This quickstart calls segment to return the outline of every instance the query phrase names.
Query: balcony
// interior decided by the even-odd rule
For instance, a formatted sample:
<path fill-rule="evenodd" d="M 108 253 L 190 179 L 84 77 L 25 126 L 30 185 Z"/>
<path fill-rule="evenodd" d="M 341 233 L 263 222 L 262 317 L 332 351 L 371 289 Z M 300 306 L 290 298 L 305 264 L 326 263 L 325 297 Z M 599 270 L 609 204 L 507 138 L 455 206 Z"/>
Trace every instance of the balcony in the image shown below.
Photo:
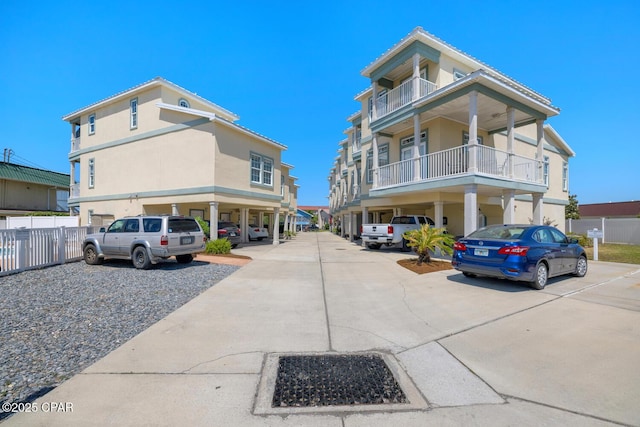
<path fill-rule="evenodd" d="M 480 145 L 474 146 L 465 145 L 425 155 L 415 159 L 409 159 L 379 167 L 374 183 L 373 188 L 378 190 L 454 177 L 472 175 L 480 175 L 539 185 L 543 185 L 542 162 L 537 160 Z"/>
<path fill-rule="evenodd" d="M 80 195 L 80 184 L 76 184 L 78 183 L 71 185 L 70 190 L 70 198 L 78 198 Z"/>
<path fill-rule="evenodd" d="M 80 137 L 76 137 L 71 139 L 71 151 L 72 153 L 78 151 L 80 148 L 80 144 L 81 140 Z"/>
<path fill-rule="evenodd" d="M 427 95 L 437 90 L 437 85 L 427 80 L 421 78 L 417 78 L 418 82 L 418 93 L 414 97 L 414 82 L 416 78 L 404 82 L 399 86 L 379 96 L 376 102 L 376 113 L 373 120 L 378 119 L 394 112 L 410 104 L 414 101 Z"/>

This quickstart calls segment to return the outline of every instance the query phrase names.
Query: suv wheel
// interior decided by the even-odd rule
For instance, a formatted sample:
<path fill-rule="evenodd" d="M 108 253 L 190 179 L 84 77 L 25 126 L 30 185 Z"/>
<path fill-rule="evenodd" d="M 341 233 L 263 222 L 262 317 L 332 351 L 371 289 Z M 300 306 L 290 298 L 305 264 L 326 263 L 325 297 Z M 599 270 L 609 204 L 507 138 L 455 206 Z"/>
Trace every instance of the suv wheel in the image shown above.
<path fill-rule="evenodd" d="M 84 251 L 83 256 L 86 263 L 90 265 L 97 265 L 102 263 L 102 259 L 99 256 L 97 252 L 96 248 L 93 244 L 89 244 L 85 247 Z"/>
<path fill-rule="evenodd" d="M 187 254 L 185 255 L 177 255 L 176 258 L 177 262 L 181 264 L 187 264 L 193 261 L 193 257 L 191 254 Z"/>
<path fill-rule="evenodd" d="M 151 266 L 151 262 L 148 255 L 146 248 L 142 247 L 143 246 L 139 246 L 134 249 L 132 258 L 133 264 L 137 269 L 147 269 Z"/>

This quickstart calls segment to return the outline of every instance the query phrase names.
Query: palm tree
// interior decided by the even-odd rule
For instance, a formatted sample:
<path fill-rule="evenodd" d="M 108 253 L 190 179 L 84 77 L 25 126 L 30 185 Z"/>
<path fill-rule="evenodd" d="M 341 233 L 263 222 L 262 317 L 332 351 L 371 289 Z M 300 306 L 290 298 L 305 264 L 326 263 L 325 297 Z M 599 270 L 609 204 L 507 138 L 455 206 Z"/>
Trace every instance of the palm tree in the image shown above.
<path fill-rule="evenodd" d="M 423 224 L 421 228 L 407 231 L 402 235 L 408 242 L 406 246 L 413 247 L 418 256 L 418 260 L 417 265 L 421 265 L 424 262 L 431 262 L 429 251 L 433 251 L 437 248 L 450 255 L 454 252 L 452 248 L 455 241 L 453 236 L 447 232 L 445 228 L 435 228 L 431 227 L 427 224 Z"/>

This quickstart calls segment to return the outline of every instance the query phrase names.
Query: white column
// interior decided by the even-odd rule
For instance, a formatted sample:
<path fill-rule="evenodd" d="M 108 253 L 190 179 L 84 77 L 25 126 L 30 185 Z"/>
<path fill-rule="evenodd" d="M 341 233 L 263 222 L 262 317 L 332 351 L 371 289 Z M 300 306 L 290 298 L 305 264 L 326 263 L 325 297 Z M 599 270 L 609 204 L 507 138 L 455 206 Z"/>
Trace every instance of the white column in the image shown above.
<path fill-rule="evenodd" d="M 372 176 L 373 180 L 372 184 L 372 188 L 376 188 L 377 186 L 378 166 L 379 162 L 378 153 L 378 132 L 374 132 L 372 140 L 372 169 L 373 171 Z"/>
<path fill-rule="evenodd" d="M 362 207 L 362 225 L 367 224 L 369 223 L 368 216 L 368 208 L 366 207 Z M 363 240 L 362 242 L 362 246 L 366 246 L 365 242 Z"/>
<path fill-rule="evenodd" d="M 538 173 L 537 177 L 541 183 L 543 175 L 544 148 L 544 130 L 543 128 L 544 122 L 541 118 L 536 120 L 537 140 L 537 144 L 536 157 L 539 162 L 538 167 Z"/>
<path fill-rule="evenodd" d="M 290 218 L 290 216 L 288 212 L 287 212 L 283 214 L 285 215 L 284 216 L 283 220 L 284 220 L 283 226 L 283 230 L 285 235 L 285 240 L 287 237 L 287 232 L 291 230 L 289 228 L 290 222 L 289 224 Z"/>
<path fill-rule="evenodd" d="M 352 243 L 355 239 L 355 236 L 357 232 L 356 228 L 357 226 L 357 219 L 356 214 L 355 212 L 351 212 L 349 213 L 350 219 L 350 226 L 349 239 Z"/>
<path fill-rule="evenodd" d="M 374 81 L 372 84 L 372 120 L 373 120 L 377 119 L 378 115 L 377 114 L 377 107 L 378 87 L 377 82 Z"/>
<path fill-rule="evenodd" d="M 265 227 L 264 226 L 264 212 L 262 211 L 261 210 L 258 214 L 258 226 L 261 228 Z"/>
<path fill-rule="evenodd" d="M 248 242 L 249 240 L 248 227 L 248 219 L 249 209 L 247 208 L 241 208 L 240 211 L 240 219 L 241 237 L 241 241 L 244 242 Z"/>
<path fill-rule="evenodd" d="M 421 178 L 420 157 L 419 146 L 420 148 L 420 118 L 418 113 L 413 114 L 414 140 L 414 144 L 412 148 L 412 158 L 414 159 L 413 166 L 413 179 L 418 182 Z"/>
<path fill-rule="evenodd" d="M 420 96 L 420 83 L 419 79 L 420 75 L 420 70 L 419 66 L 420 56 L 418 53 L 415 53 L 412 58 L 413 71 L 412 78 L 413 76 L 412 89 L 413 89 L 412 100 L 417 100 Z"/>
<path fill-rule="evenodd" d="M 178 205 L 174 203 L 172 204 L 171 205 L 172 211 L 172 215 L 176 216 L 179 215 L 178 206 Z"/>
<path fill-rule="evenodd" d="M 543 225 L 543 193 L 533 193 L 533 223 L 537 225 Z"/>
<path fill-rule="evenodd" d="M 210 224 L 210 240 L 217 240 L 218 220 L 219 215 L 218 210 L 218 202 L 209 202 L 210 210 L 210 218 L 209 216 Z"/>
<path fill-rule="evenodd" d="M 435 227 L 437 228 L 441 228 L 444 226 L 443 221 L 443 206 L 444 202 L 440 201 L 435 201 L 434 203 L 435 219 L 434 217 Z"/>
<path fill-rule="evenodd" d="M 273 245 L 278 245 L 279 243 L 279 208 L 274 208 L 273 221 Z"/>
<path fill-rule="evenodd" d="M 477 103 L 478 91 L 471 91 L 469 94 L 469 148 L 468 146 L 469 154 L 468 172 L 473 173 L 477 172 L 477 163 L 476 159 L 477 143 Z"/>
<path fill-rule="evenodd" d="M 465 185 L 464 204 L 464 235 L 466 236 L 477 229 L 478 210 L 477 195 L 477 184 L 469 184 Z"/>
<path fill-rule="evenodd" d="M 75 182 L 75 162 L 71 160 L 70 165 L 70 197 L 73 197 L 73 194 Z M 69 215 L 72 216 L 73 214 L 73 208 L 69 206 Z M 79 193 L 76 195 L 79 196 Z"/>
<path fill-rule="evenodd" d="M 507 141 L 508 163 L 508 177 L 512 178 L 514 173 L 513 155 L 514 153 L 515 126 L 515 109 L 509 105 L 506 110 L 507 116 Z"/>
<path fill-rule="evenodd" d="M 503 190 L 503 224 L 513 224 L 515 221 L 515 190 Z"/>

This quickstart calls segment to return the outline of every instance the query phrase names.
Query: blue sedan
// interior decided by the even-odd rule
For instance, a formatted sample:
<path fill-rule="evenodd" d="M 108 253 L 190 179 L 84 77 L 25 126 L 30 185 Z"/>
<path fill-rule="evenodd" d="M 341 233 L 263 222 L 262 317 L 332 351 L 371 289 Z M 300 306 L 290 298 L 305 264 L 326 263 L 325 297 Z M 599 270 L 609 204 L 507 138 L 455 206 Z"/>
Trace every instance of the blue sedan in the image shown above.
<path fill-rule="evenodd" d="M 538 225 L 492 225 L 480 229 L 455 242 L 452 263 L 453 267 L 468 277 L 481 275 L 529 282 L 534 289 L 543 289 L 547 283 L 548 278 L 568 274 L 583 277 L 587 272 L 587 258 L 584 248 L 577 244 L 577 239 L 569 239 L 555 227 Z"/>

